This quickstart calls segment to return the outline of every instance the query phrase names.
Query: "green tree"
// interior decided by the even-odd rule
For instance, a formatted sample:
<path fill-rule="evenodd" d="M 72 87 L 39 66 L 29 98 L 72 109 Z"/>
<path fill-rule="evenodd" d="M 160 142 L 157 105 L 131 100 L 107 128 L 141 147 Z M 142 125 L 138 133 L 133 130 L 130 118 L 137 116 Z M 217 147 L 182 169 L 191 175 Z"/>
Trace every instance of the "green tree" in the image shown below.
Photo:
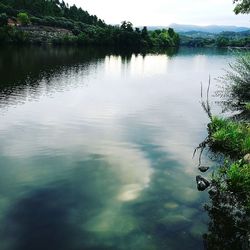
<path fill-rule="evenodd" d="M 224 47 L 229 46 L 229 39 L 226 37 L 218 37 L 216 41 L 217 48 L 218 47 Z"/>
<path fill-rule="evenodd" d="M 6 13 L 2 13 L 1 15 L 0 13 L 0 26 L 4 26 L 7 25 L 8 15 L 7 17 Z"/>
<path fill-rule="evenodd" d="M 120 28 L 125 31 L 132 32 L 133 30 L 133 24 L 131 22 L 127 21 L 123 21 Z"/>
<path fill-rule="evenodd" d="M 250 0 L 233 0 L 233 3 L 237 5 L 235 6 L 234 10 L 235 14 L 246 14 L 250 13 Z"/>
<path fill-rule="evenodd" d="M 148 40 L 149 36 L 148 31 L 146 26 L 144 26 L 141 32 L 142 38 L 146 40 Z"/>
<path fill-rule="evenodd" d="M 20 12 L 17 16 L 18 21 L 23 25 L 26 25 L 30 23 L 30 21 L 27 13 L 23 12 Z"/>
<path fill-rule="evenodd" d="M 168 33 L 170 37 L 174 37 L 175 33 L 173 28 L 169 28 L 168 31 Z"/>

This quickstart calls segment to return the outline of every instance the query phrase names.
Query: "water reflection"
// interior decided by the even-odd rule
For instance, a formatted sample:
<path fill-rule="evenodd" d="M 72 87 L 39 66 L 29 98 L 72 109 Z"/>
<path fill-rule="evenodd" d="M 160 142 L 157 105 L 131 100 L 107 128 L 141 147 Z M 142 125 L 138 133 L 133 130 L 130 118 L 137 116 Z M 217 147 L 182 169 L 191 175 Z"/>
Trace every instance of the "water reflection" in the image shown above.
<path fill-rule="evenodd" d="M 226 55 L 201 55 L 200 51 L 189 54 L 184 50 L 171 57 L 166 54 L 156 55 L 119 55 L 90 49 L 84 50 L 73 48 L 31 48 L 1 50 L 1 71 L 4 75 L 1 80 L 0 115 L 0 220 L 4 226 L 1 232 L 4 249 L 173 249 L 180 249 L 185 241 L 186 249 L 203 249 L 202 233 L 206 231 L 207 218 L 202 210 L 202 204 L 207 198 L 205 193 L 197 193 L 193 179 L 196 171 L 192 157 L 193 149 L 206 133 L 207 118 L 199 106 L 200 90 L 200 80 L 207 80 L 208 70 L 217 75 L 227 59 Z M 55 237 L 51 236 L 50 232 L 55 232 Z"/>
<path fill-rule="evenodd" d="M 25 187 L 21 199 L 20 198 L 12 205 L 7 213 L 3 226 L 4 232 L 2 236 L 5 243 L 7 238 L 7 249 L 104 249 L 104 244 L 92 242 L 91 233 L 83 229 L 88 219 L 100 213 L 112 194 L 115 190 L 109 188 L 111 182 L 113 184 L 117 181 L 113 178 L 108 180 L 104 175 L 108 175 L 108 170 L 103 162 L 98 160 L 92 160 L 79 163 L 78 164 L 67 180 L 63 180 L 47 184 L 45 187 Z M 103 182 L 96 174 L 104 176 Z"/>
<path fill-rule="evenodd" d="M 230 192 L 222 190 L 215 195 L 210 195 L 211 202 L 205 206 L 210 218 L 208 232 L 203 235 L 205 245 L 207 249 L 228 249 L 245 250 L 249 249 L 249 217 L 247 213 L 244 208 L 244 203 L 238 195 L 234 195 Z"/>

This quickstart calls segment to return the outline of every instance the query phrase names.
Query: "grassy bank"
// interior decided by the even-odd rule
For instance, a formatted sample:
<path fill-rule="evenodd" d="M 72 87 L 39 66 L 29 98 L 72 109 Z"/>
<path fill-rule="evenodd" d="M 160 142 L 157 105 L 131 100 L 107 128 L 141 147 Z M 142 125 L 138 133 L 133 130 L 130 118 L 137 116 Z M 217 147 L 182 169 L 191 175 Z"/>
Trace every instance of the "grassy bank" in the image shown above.
<path fill-rule="evenodd" d="M 212 150 L 216 152 L 223 152 L 227 159 L 217 175 L 216 181 L 222 181 L 227 184 L 223 187 L 231 191 L 239 193 L 244 196 L 248 209 L 250 209 L 250 142 L 250 123 L 244 122 L 232 121 L 231 119 L 227 119 L 215 117 L 213 117 L 211 122 L 209 125 L 209 145 Z"/>
<path fill-rule="evenodd" d="M 237 249 L 241 250 L 250 248 L 250 111 L 250 94 L 250 58 L 249 53 L 239 56 L 235 63 L 230 64 L 230 69 L 220 80 L 221 88 L 218 93 L 222 99 L 222 105 L 224 110 L 229 111 L 233 111 L 231 117 L 224 118 L 212 115 L 208 100 L 202 102 L 202 106 L 208 114 L 210 119 L 208 126 L 208 138 L 200 145 L 207 146 L 214 156 L 220 156 L 220 160 L 221 164 L 213 171 L 211 183 L 211 187 L 209 193 L 211 200 L 205 207 L 209 214 L 210 220 L 208 233 L 203 236 L 208 249 Z"/>
<path fill-rule="evenodd" d="M 216 179 L 213 181 L 226 183 L 224 184 L 223 189 L 236 193 L 240 192 L 244 196 L 246 209 L 250 211 L 250 139 L 250 61 L 250 53 L 246 53 L 245 55 L 238 56 L 237 60 L 232 64 L 230 64 L 230 70 L 226 71 L 225 76 L 221 77 L 220 80 L 222 88 L 219 92 L 223 100 L 223 105 L 226 105 L 227 110 L 237 111 L 237 114 L 227 118 L 223 118 L 216 116 L 210 116 L 211 121 L 208 125 L 208 145 L 211 150 L 216 153 L 222 153 L 226 159 L 224 164 L 216 174 L 215 173 Z"/>
<path fill-rule="evenodd" d="M 239 121 L 228 119 L 218 117 L 214 116 L 211 122 L 208 127 L 209 135 L 210 141 L 209 139 L 209 144 L 211 148 L 215 151 L 221 151 L 227 156 L 231 157 L 233 159 L 239 159 L 250 152 L 250 124 L 246 121 Z"/>

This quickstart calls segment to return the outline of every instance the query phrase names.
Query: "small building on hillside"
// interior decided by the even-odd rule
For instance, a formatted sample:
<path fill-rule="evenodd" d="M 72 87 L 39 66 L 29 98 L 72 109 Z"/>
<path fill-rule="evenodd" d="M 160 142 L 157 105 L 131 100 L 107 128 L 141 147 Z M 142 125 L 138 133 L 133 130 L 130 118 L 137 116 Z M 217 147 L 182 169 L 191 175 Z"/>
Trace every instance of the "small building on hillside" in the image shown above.
<path fill-rule="evenodd" d="M 8 23 L 7 21 L 8 26 L 14 27 L 19 26 L 22 24 L 17 20 L 14 18 L 8 18 Z"/>

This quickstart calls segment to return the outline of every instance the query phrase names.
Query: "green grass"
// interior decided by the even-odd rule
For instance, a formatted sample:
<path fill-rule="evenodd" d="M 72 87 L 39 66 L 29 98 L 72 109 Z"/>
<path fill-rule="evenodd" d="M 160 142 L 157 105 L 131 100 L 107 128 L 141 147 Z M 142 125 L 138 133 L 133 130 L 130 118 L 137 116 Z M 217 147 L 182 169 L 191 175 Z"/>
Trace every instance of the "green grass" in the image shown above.
<path fill-rule="evenodd" d="M 223 152 L 225 154 L 230 156 L 230 157 L 238 159 L 248 153 L 250 153 L 250 127 L 249 123 L 240 122 L 236 122 L 229 119 L 222 118 L 216 117 L 212 117 L 212 121 L 209 125 L 210 141 L 210 145 L 212 149 Z"/>
<path fill-rule="evenodd" d="M 239 161 L 237 162 L 232 163 L 232 164 L 228 169 L 226 173 L 227 173 L 227 178 L 228 186 L 231 191 L 238 192 L 243 192 L 247 194 L 249 197 L 250 193 L 250 164 L 243 163 L 242 161 Z"/>
<path fill-rule="evenodd" d="M 246 102 L 248 103 L 245 103 L 245 109 L 248 111 L 250 111 L 250 102 Z"/>
<path fill-rule="evenodd" d="M 230 157 L 232 160 L 225 160 L 224 164 L 217 173 L 213 176 L 213 180 L 219 184 L 221 192 L 228 190 L 236 194 L 239 193 L 245 202 L 247 209 L 250 209 L 250 164 L 245 162 L 242 158 L 245 154 L 250 153 L 250 124 L 246 122 L 233 121 L 232 119 L 221 118 L 214 116 L 211 121 L 209 125 L 209 144 L 211 148 L 217 152 L 221 152 L 225 155 Z"/>

